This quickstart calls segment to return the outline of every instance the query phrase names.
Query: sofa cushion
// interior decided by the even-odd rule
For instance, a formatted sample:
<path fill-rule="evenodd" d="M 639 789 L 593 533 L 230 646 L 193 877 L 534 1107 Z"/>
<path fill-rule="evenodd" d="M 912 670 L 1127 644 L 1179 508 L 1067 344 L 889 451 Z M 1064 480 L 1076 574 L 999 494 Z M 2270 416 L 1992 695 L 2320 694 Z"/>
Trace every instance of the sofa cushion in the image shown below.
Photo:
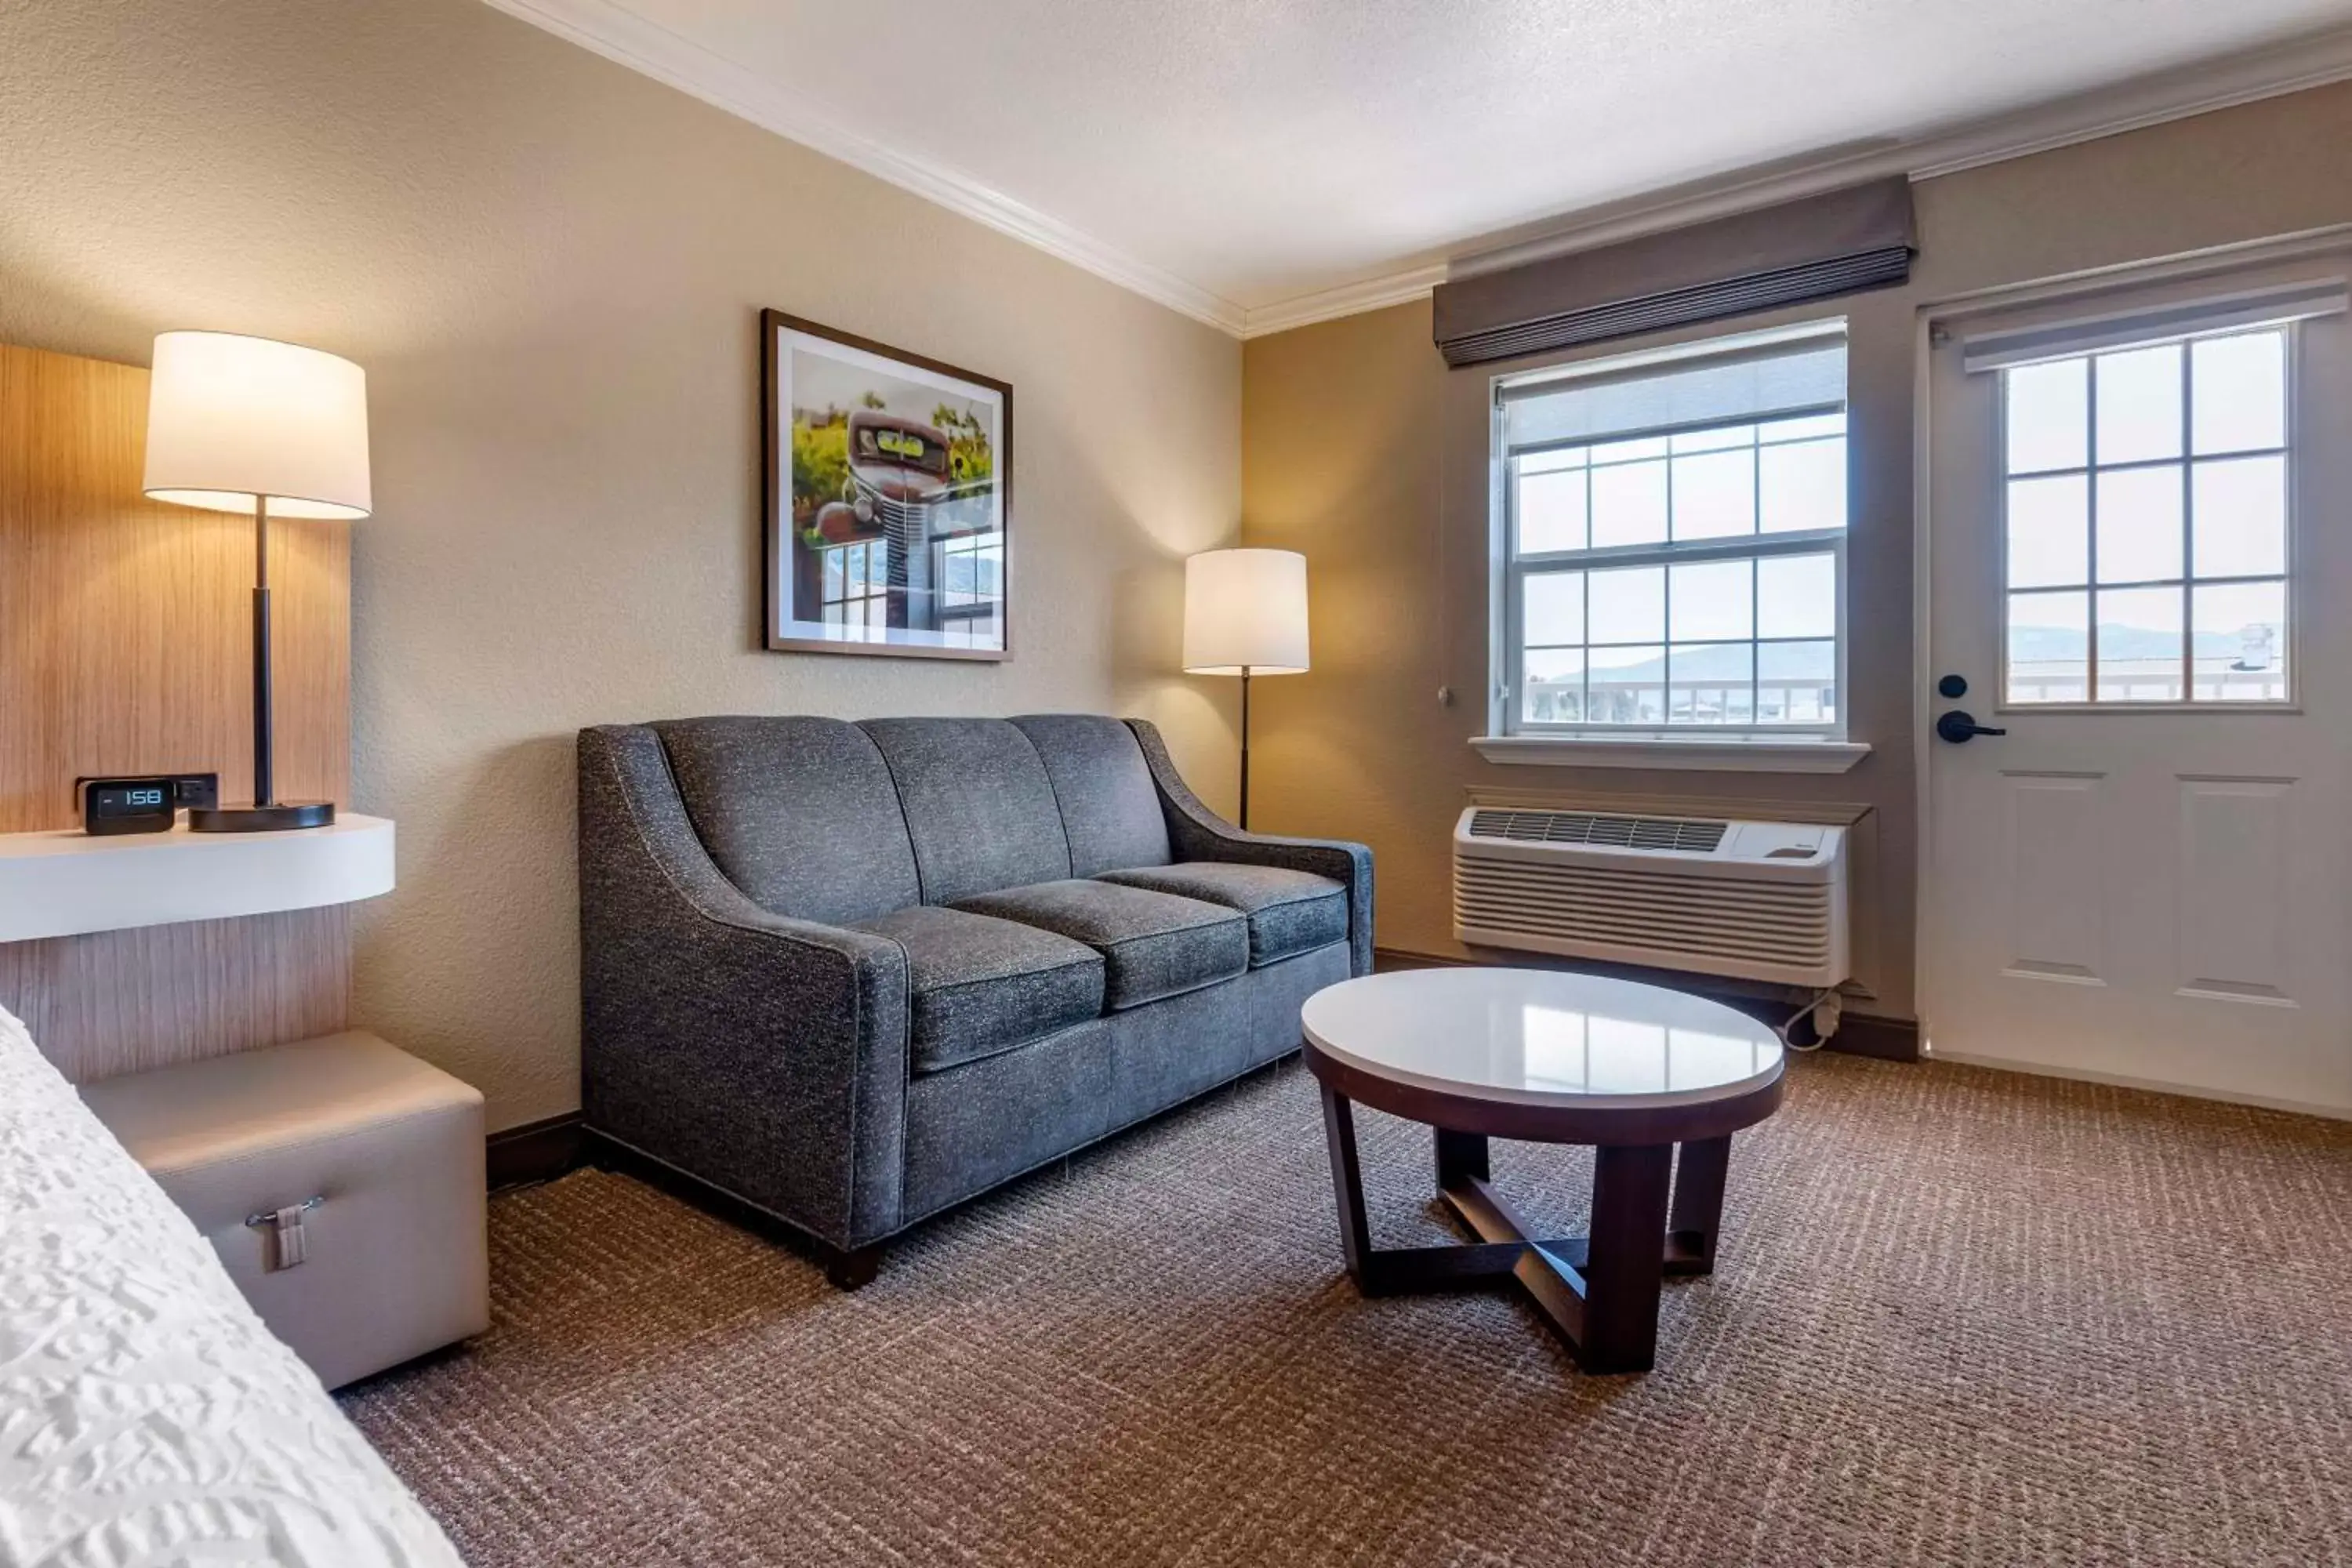
<path fill-rule="evenodd" d="M 751 900 L 777 914 L 835 924 L 876 915 L 919 900 L 915 858 L 891 774 L 874 742 L 854 724 L 822 717 L 704 717 L 654 724 L 687 814 L 705 848 L 722 873 Z"/>
<path fill-rule="evenodd" d="M 1067 838 L 1072 877 L 1085 878 L 1118 868 L 1166 865 L 1172 856 L 1160 797 L 1135 735 L 1122 720 L 1097 715 L 1060 714 L 1017 717 L 1011 721 L 1034 745 L 1049 775 Z"/>
<path fill-rule="evenodd" d="M 866 721 L 861 726 L 887 760 L 908 827 L 921 889 L 919 902 L 939 905 L 1005 888 L 1069 878 L 1069 852 L 1052 784 L 1035 748 L 1020 730 L 1003 719 L 916 718 Z"/>
<path fill-rule="evenodd" d="M 1066 879 L 1008 889 L 962 900 L 957 908 L 1038 927 L 1084 943 L 1102 954 L 1106 963 L 1106 1006 L 1116 1012 L 1243 974 L 1249 962 L 1246 921 L 1238 911 L 1189 899 L 1097 879 Z"/>
<path fill-rule="evenodd" d="M 1192 861 L 1103 873 L 1104 880 L 1216 904 L 1242 912 L 1247 919 L 1251 965 L 1259 966 L 1347 938 L 1349 920 L 1345 889 L 1340 883 L 1316 874 L 1276 867 L 1221 862 Z"/>
<path fill-rule="evenodd" d="M 1100 1016 L 1103 1010 L 1105 963 L 1099 952 L 1078 942 L 1038 927 L 950 909 L 917 905 L 856 924 L 851 928 L 897 942 L 908 956 L 910 1066 L 916 1073 L 934 1071 L 1002 1051 Z"/>

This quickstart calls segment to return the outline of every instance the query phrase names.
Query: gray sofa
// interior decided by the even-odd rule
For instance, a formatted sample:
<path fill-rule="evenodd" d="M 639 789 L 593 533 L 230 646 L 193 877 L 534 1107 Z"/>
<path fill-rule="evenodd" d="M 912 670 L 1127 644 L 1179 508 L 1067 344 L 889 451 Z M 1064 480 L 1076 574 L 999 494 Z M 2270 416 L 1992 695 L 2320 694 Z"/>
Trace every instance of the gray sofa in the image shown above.
<path fill-rule="evenodd" d="M 1097 716 L 1058 715 L 1001 720 L 720 717 L 587 729 L 579 737 L 583 1089 L 587 1130 L 607 1151 L 660 1169 L 803 1232 L 840 1286 L 870 1279 L 882 1241 L 914 1223 L 1297 1048 L 1299 1006 L 1309 994 L 1371 966 L 1371 863 L 1361 846 L 1244 834 L 1205 808 L 1182 782 L 1151 725 Z"/>

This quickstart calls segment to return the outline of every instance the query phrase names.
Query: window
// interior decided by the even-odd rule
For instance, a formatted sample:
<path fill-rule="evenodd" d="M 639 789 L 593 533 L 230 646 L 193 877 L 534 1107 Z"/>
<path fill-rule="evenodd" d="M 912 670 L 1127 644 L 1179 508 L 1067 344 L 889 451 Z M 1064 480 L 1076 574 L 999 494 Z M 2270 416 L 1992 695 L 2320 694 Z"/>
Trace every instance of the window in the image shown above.
<path fill-rule="evenodd" d="M 1497 679 L 1505 733 L 1843 732 L 1840 644 L 1847 503 L 1845 351 L 1842 321 L 1780 334 L 1751 335 L 1642 362 L 1616 361 L 1499 383 L 1496 413 L 1506 605 Z"/>
<path fill-rule="evenodd" d="M 825 549 L 822 567 L 822 619 L 825 624 L 880 628 L 887 626 L 888 544 L 886 539 L 877 539 Z"/>
<path fill-rule="evenodd" d="M 2143 342 L 2001 370 L 2006 700 L 2010 704 L 2282 704 L 2290 699 L 2288 617 L 2290 459 L 2286 385 L 2291 328 L 2276 327 Z"/>

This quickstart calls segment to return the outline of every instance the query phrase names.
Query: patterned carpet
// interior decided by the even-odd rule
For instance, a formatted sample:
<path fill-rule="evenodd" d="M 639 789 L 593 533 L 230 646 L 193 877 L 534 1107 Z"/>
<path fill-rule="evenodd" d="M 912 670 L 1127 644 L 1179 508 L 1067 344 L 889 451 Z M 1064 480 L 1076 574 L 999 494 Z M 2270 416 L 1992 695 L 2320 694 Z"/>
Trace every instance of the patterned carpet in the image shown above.
<path fill-rule="evenodd" d="M 1668 1283 L 1658 1371 L 1643 1378 L 1583 1379 L 1530 1313 L 1500 1293 L 1362 1302 L 1342 1279 L 1313 1083 L 1293 1062 L 915 1233 L 857 1295 L 831 1292 L 813 1266 L 629 1180 L 589 1171 L 493 1203 L 496 1327 L 469 1350 L 357 1389 L 344 1405 L 481 1568 L 498 1564 L 1564 1564 L 2352 1563 L 2352 1127 L 1954 1066 L 1900 1067 L 1832 1056 L 1797 1063 L 1786 1108 L 1736 1146 L 1724 1252 L 1712 1279 Z M 1438 1239 L 1425 1130 L 1360 1111 L 1378 1239 Z M 1590 1153 L 1497 1144 L 1496 1177 L 1535 1217 L 1576 1228 Z"/>

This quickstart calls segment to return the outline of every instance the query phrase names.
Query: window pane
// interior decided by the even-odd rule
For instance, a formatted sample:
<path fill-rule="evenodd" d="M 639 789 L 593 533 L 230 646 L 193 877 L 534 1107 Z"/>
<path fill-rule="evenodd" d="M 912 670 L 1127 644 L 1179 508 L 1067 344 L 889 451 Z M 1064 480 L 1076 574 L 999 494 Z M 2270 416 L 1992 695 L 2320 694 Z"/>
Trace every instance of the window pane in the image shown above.
<path fill-rule="evenodd" d="M 1829 414 L 1770 422 L 1758 426 L 1758 437 L 1760 442 L 1781 442 L 1809 439 L 1822 437 L 1843 437 L 1846 429 L 1846 414 L 1842 410 Z"/>
<path fill-rule="evenodd" d="M 1580 573 L 1551 573 L 1529 575 L 1525 581 L 1523 642 L 1528 647 L 1581 644 L 1584 640 L 1584 574 Z"/>
<path fill-rule="evenodd" d="M 1675 646 L 1669 652 L 1670 685 L 1667 719 L 1670 723 L 1720 724 L 1750 721 L 1755 645 L 1745 643 Z"/>
<path fill-rule="evenodd" d="M 1549 649 L 1528 652 L 1523 668 L 1524 688 L 1522 714 L 1526 721 L 1542 723 L 1572 723 L 1585 721 L 1583 689 L 1586 656 L 1580 649 Z"/>
<path fill-rule="evenodd" d="M 1598 571 L 1591 574 L 1590 611 L 1590 639 L 1594 643 L 1655 643 L 1664 639 L 1664 568 L 1655 566 Z"/>
<path fill-rule="evenodd" d="M 2273 331 L 2201 341 L 2191 346 L 2192 445 L 2198 455 L 2285 446 L 2284 379 L 2284 332 Z"/>
<path fill-rule="evenodd" d="M 2096 461 L 2103 465 L 2181 456 L 2181 345 L 2173 343 L 2095 357 Z"/>
<path fill-rule="evenodd" d="M 1517 484 L 1517 516 L 1518 533 L 1517 548 L 1523 554 L 1587 548 L 1586 474 L 1580 468 L 1530 473 L 1522 468 Z"/>
<path fill-rule="evenodd" d="M 1833 555 L 1824 553 L 1765 559 L 1758 563 L 1758 636 L 1769 637 L 1831 637 L 1836 631 L 1836 563 Z"/>
<path fill-rule="evenodd" d="M 2088 457 L 2087 425 L 2087 361 L 2076 359 L 2004 371 L 2007 472 L 2014 474 L 2086 466 Z"/>
<path fill-rule="evenodd" d="M 1591 544 L 1595 548 L 1664 542 L 1667 536 L 1667 464 L 1662 460 L 1594 468 L 1591 474 Z"/>
<path fill-rule="evenodd" d="M 2280 574 L 2285 570 L 2285 458 L 2273 456 L 2198 463 L 2192 466 L 2192 513 L 2195 534 L 2195 572 L 2200 577 Z"/>
<path fill-rule="evenodd" d="M 843 552 L 838 550 L 829 550 L 824 552 L 823 563 L 824 580 L 821 596 L 824 601 L 836 601 L 842 597 L 844 578 L 842 557 Z"/>
<path fill-rule="evenodd" d="M 1595 464 L 1622 463 L 1642 459 L 1658 458 L 1667 455 L 1669 443 L 1665 437 L 1658 437 L 1599 444 L 1591 448 L 1591 460 Z"/>
<path fill-rule="evenodd" d="M 1664 647 L 1654 646 L 1591 649 L 1588 683 L 1590 722 L 1659 725 L 1664 721 Z"/>
<path fill-rule="evenodd" d="M 2007 700 L 2012 703 L 2079 702 L 2087 699 L 2089 595 L 2077 591 L 2013 594 L 2008 597 L 2008 648 Z"/>
<path fill-rule="evenodd" d="M 1747 639 L 1754 635 L 1754 563 L 1745 560 L 1676 566 L 1671 567 L 1668 600 L 1671 621 L 1669 636 L 1678 641 Z"/>
<path fill-rule="evenodd" d="M 1672 526 L 1674 538 L 1681 540 L 1743 535 L 1756 531 L 1756 453 L 1751 449 L 1740 449 L 1674 458 L 1672 465 Z"/>
<path fill-rule="evenodd" d="M 2102 584 L 2178 579 L 2183 575 L 2182 476 L 2180 465 L 2169 464 L 2159 467 L 2101 472 L 2096 480 L 2097 576 Z"/>
<path fill-rule="evenodd" d="M 2032 587 L 2082 584 L 2088 580 L 2087 478 L 2079 474 L 2010 481 L 2007 494 L 2008 586 Z"/>
<path fill-rule="evenodd" d="M 1518 455 L 1517 459 L 1521 474 L 1545 473 L 1583 467 L 1588 459 L 1586 448 L 1576 447 L 1526 452 Z"/>
<path fill-rule="evenodd" d="M 1843 437 L 1762 448 L 1758 457 L 1761 531 L 1767 533 L 1845 527 L 1847 522 L 1847 452 Z"/>
<path fill-rule="evenodd" d="M 1758 688 L 1757 709 L 1758 722 L 1803 724 L 1833 722 L 1837 719 L 1835 643 L 1828 641 L 1760 644 L 1757 650 Z"/>
<path fill-rule="evenodd" d="M 2195 695 L 2199 700 L 2282 701 L 2287 699 L 2288 639 L 2285 583 L 2200 585 L 2193 589 Z"/>
<path fill-rule="evenodd" d="M 1751 425 L 1739 425 L 1679 433 L 1670 437 L 1670 451 L 1675 454 L 1714 451 L 1753 445 L 1757 428 Z"/>
<path fill-rule="evenodd" d="M 2096 596 L 2096 629 L 2099 663 L 2097 696 L 2101 701 L 2182 701 L 2182 677 L 2184 590 L 2178 587 L 2103 590 Z"/>

